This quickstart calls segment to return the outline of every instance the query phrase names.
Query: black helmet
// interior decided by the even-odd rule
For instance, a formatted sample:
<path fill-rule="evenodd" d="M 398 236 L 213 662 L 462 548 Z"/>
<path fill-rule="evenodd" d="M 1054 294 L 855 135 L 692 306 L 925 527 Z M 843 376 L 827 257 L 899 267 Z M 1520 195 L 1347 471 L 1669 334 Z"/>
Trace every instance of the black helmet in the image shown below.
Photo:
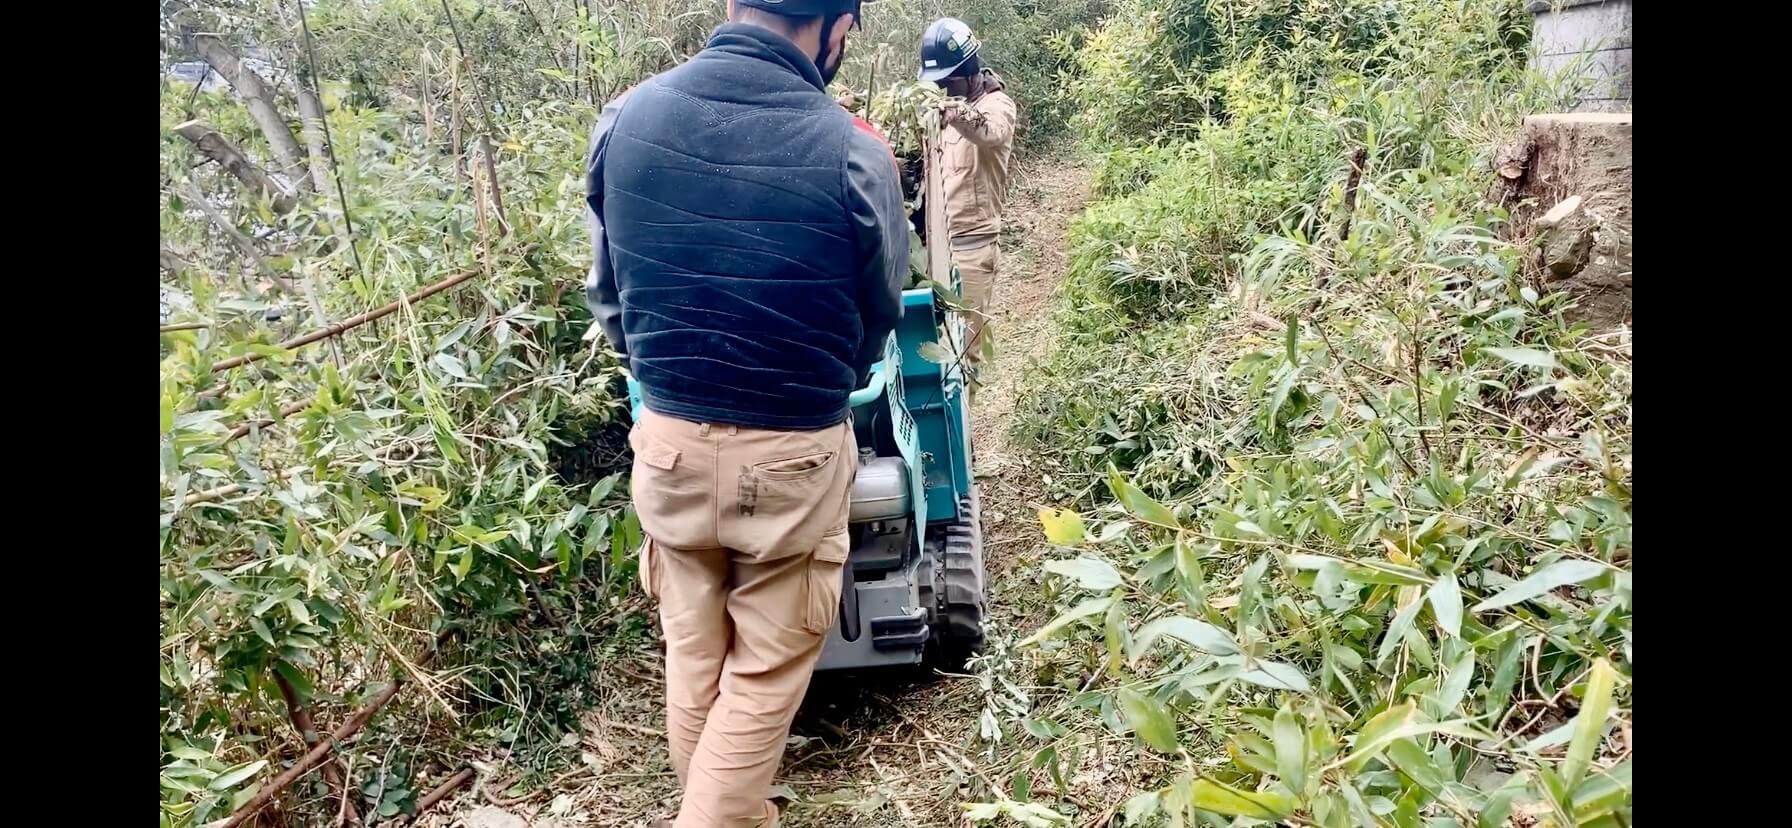
<path fill-rule="evenodd" d="M 859 23 L 862 0 L 735 0 L 741 6 L 757 8 L 776 13 L 792 16 L 821 16 L 850 13 L 855 15 L 855 25 Z"/>
<path fill-rule="evenodd" d="M 962 20 L 948 17 L 936 21 L 928 27 L 921 39 L 921 68 L 918 76 L 920 80 L 937 82 L 953 75 L 977 54 L 981 44 Z"/>

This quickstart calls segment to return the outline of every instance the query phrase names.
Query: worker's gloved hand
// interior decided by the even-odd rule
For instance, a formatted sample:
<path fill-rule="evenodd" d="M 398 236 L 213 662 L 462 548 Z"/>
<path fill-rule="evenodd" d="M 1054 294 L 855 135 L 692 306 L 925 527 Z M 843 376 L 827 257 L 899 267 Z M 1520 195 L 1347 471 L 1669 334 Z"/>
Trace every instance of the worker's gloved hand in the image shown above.
<path fill-rule="evenodd" d="M 947 125 L 962 123 L 975 125 L 981 122 L 984 115 L 962 98 L 948 98 L 941 101 L 939 105 L 943 123 Z"/>
<path fill-rule="evenodd" d="M 953 98 L 948 98 L 941 101 L 939 106 L 943 122 L 948 125 L 957 123 L 963 118 L 967 107 L 966 102 L 961 99 Z"/>

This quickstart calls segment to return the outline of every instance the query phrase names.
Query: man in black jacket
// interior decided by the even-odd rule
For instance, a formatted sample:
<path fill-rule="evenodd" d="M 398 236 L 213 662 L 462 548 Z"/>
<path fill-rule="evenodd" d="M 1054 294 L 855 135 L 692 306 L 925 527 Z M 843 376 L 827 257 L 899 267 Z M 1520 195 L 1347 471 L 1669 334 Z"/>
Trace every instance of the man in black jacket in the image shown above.
<path fill-rule="evenodd" d="M 645 411 L 632 432 L 634 503 L 647 539 L 639 560 L 643 586 L 658 602 L 667 651 L 666 690 L 669 745 L 683 792 L 678 828 L 776 825 L 777 809 L 766 799 L 793 717 L 836 611 L 848 547 L 846 522 L 857 457 L 847 398 L 865 379 L 900 315 L 900 294 L 908 269 L 907 231 L 897 172 L 888 150 L 824 93 L 858 16 L 859 0 L 729 0 L 729 19 L 691 61 L 642 83 L 605 107 L 593 134 L 587 172 L 595 257 L 587 293 L 598 322 L 641 386 Z"/>

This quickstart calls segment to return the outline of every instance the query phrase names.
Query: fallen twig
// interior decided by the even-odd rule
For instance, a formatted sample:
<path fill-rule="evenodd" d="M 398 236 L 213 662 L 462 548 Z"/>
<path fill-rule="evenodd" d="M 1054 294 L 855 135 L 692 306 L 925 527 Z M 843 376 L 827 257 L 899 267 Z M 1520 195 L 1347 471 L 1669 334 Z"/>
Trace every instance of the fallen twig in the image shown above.
<path fill-rule="evenodd" d="M 424 815 L 427 811 L 474 778 L 476 774 L 472 767 L 465 767 L 431 790 L 417 801 L 417 814 L 401 824 L 409 824 Z"/>
<path fill-rule="evenodd" d="M 295 689 L 283 675 L 275 670 L 273 677 L 287 707 L 290 719 L 300 734 L 303 743 L 308 748 L 315 748 L 320 739 L 310 710 L 304 706 Z M 340 797 L 339 822 L 358 823 L 359 817 L 350 801 L 349 789 L 338 761 L 333 757 L 323 763 L 322 773 L 331 790 Z"/>
<path fill-rule="evenodd" d="M 358 733 L 375 714 L 395 697 L 404 684 L 402 677 L 395 677 L 390 685 L 369 704 L 352 715 L 325 740 L 321 741 L 285 771 L 260 788 L 256 794 L 227 818 L 212 824 L 211 828 L 236 828 L 253 816 L 295 781 L 320 764 L 331 755 L 336 745 Z"/>

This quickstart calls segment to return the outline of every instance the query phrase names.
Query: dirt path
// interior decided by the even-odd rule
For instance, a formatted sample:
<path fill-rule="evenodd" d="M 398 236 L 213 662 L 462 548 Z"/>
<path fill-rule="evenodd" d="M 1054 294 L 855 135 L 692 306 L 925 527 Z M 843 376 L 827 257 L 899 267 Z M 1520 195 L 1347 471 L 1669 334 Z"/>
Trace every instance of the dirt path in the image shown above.
<path fill-rule="evenodd" d="M 779 780 L 796 798 L 784 818 L 784 828 L 911 828 L 958 825 L 962 783 L 977 773 L 977 758 L 966 753 L 984 707 L 984 691 L 976 677 L 947 677 L 831 680 L 818 676 L 795 726 Z M 986 566 L 989 574 L 991 630 L 999 634 L 1033 611 L 1024 597 L 1037 569 L 1027 564 L 1039 538 L 1033 508 L 1038 479 L 1027 472 L 1024 454 L 1007 445 L 1010 420 L 1024 386 L 1025 367 L 1045 353 L 1051 324 L 1050 299 L 1065 268 L 1067 224 L 1087 200 L 1087 171 L 1066 152 L 1036 152 L 1017 169 L 1002 242 L 1004 263 L 995 301 L 996 360 L 983 370 L 987 385 L 978 393 L 973 414 L 975 459 L 982 487 Z M 662 691 L 657 652 L 619 654 L 606 670 L 602 701 L 585 718 L 580 766 L 547 783 L 547 794 L 510 805 L 499 791 L 479 791 L 480 810 L 462 813 L 456 823 L 470 828 L 635 827 L 660 814 L 677 796 L 660 729 Z"/>
<path fill-rule="evenodd" d="M 968 738 L 978 731 L 985 691 L 973 677 L 934 677 L 919 681 L 871 686 L 818 680 L 794 731 L 804 742 L 790 751 L 780 778 L 801 796 L 785 818 L 785 828 L 949 826 L 959 824 L 960 785 L 976 771 L 977 759 L 963 753 Z M 1035 581 L 1036 568 L 1027 564 L 1039 536 L 1034 515 L 1037 478 L 1027 472 L 1025 455 L 1008 444 L 1009 425 L 1018 399 L 1025 391 L 1025 368 L 1042 357 L 1050 339 L 1051 299 L 1065 268 L 1067 225 L 1087 200 L 1087 169 L 1071 161 L 1071 153 L 1043 151 L 1022 163 L 1015 177 L 1002 244 L 1003 260 L 990 328 L 996 336 L 997 358 L 982 370 L 987 384 L 977 394 L 973 411 L 973 443 L 983 502 L 985 557 L 990 593 L 989 623 L 993 633 L 1012 628 L 1016 614 L 1032 614 L 1022 597 L 1025 585 Z"/>

